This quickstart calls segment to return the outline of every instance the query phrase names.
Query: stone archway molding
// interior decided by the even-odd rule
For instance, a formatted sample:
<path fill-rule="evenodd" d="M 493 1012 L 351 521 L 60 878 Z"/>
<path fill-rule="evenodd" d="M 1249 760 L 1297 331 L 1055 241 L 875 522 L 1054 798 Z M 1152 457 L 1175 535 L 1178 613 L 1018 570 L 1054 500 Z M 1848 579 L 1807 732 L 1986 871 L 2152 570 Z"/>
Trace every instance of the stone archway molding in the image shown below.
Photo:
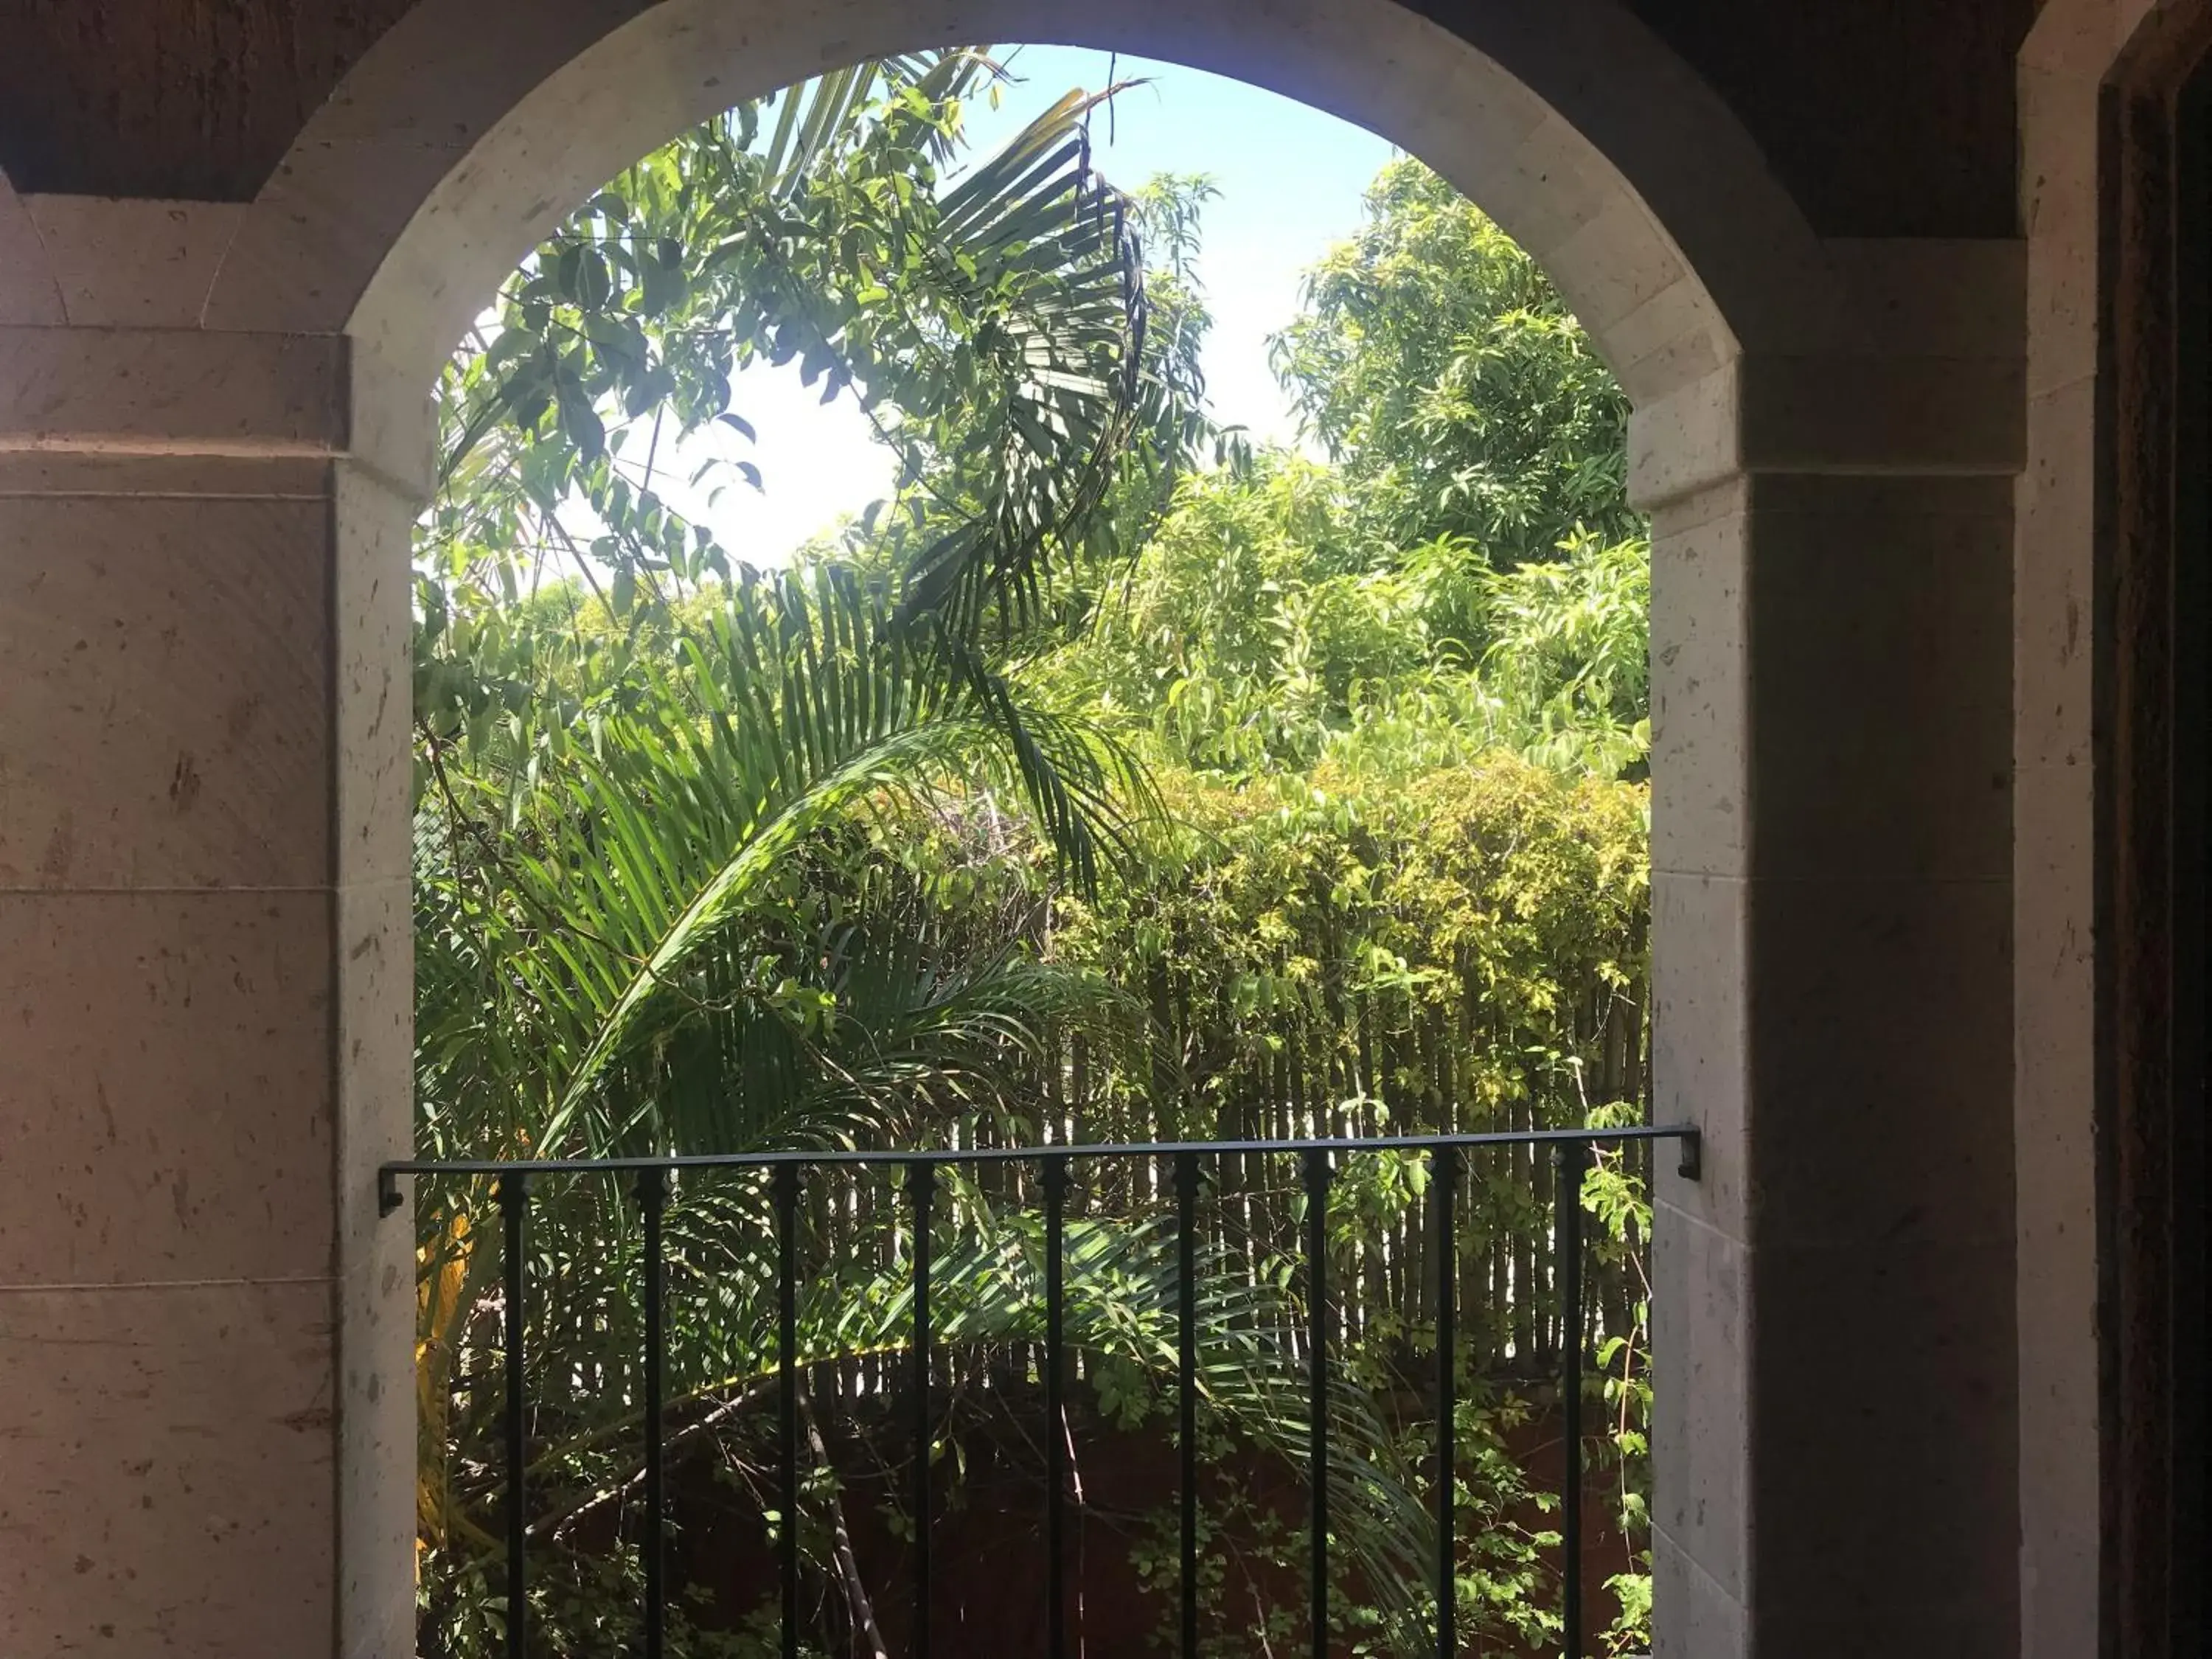
<path fill-rule="evenodd" d="M 1847 348 L 1852 327 L 1831 261 L 1730 112 L 1616 0 L 1563 0 L 1537 10 L 1504 0 L 1468 7 L 1456 33 L 1390 0 L 1141 0 L 1079 12 L 1040 0 L 854 0 L 793 6 L 742 0 L 422 0 L 354 69 L 310 123 L 244 218 L 209 292 L 204 320 L 210 329 L 349 333 L 390 373 L 423 386 L 486 295 L 574 201 L 675 132 L 740 100 L 865 56 L 974 40 L 1044 41 L 1121 50 L 1237 76 L 1361 124 L 1423 157 L 1492 214 L 1553 274 L 1639 406 L 1665 398 L 1744 352 L 1791 356 Z"/>

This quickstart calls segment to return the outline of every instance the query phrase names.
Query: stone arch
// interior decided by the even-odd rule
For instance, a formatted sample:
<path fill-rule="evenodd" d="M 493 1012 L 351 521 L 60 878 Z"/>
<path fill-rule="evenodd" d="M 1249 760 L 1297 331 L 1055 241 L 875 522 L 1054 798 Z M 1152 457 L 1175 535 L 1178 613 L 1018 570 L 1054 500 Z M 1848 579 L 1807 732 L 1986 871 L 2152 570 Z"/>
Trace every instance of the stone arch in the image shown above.
<path fill-rule="evenodd" d="M 733 101 L 869 55 L 990 39 L 1114 48 L 1237 76 L 1359 123 L 1415 152 L 1496 217 L 1553 275 L 1631 394 L 1632 487 L 1654 514 L 1654 1074 L 1660 1115 L 1705 1127 L 1702 1177 L 1659 1176 L 1655 1277 L 1660 1344 L 1696 1382 L 1661 1395 L 1655 1545 L 1662 1654 L 2000 1652 L 2017 1619 L 2013 1540 L 1975 1521 L 2014 1504 L 2011 1170 L 1986 1151 L 2008 1127 L 2009 999 L 1988 967 L 2009 961 L 2008 534 L 2020 421 L 2020 263 L 2013 244 L 1821 240 L 1732 114 L 1619 0 L 1462 0 L 1449 28 L 1398 0 L 1137 0 L 1077 14 L 1048 0 L 420 0 L 319 110 L 240 222 L 201 310 L 202 330 L 350 337 L 351 461 L 381 482 L 340 489 L 335 562 L 396 569 L 423 462 L 426 387 L 467 319 L 568 205 L 665 138 Z M 1989 1403 L 1984 1434 L 1949 1434 L 1885 1373 L 1895 1363 Z M 1901 1462 L 1925 1467 L 1940 1497 L 1908 1518 L 1856 1482 Z M 1945 1139 L 1905 1161 L 1856 1156 L 1863 1142 L 1904 1142 L 1932 1122 Z M 378 1136 L 405 1136 L 404 1100 L 364 1100 Z M 398 633 L 368 642 L 386 674 L 404 646 Z M 1839 1320 L 1820 1284 L 1857 1286 Z M 341 1484 L 374 1480 L 370 1455 Z"/>
<path fill-rule="evenodd" d="M 541 5 L 526 0 L 424 0 L 366 57 L 310 123 L 245 217 L 205 303 L 209 328 L 352 332 L 360 350 L 421 384 L 483 297 L 574 200 L 677 131 L 733 103 L 859 57 L 974 40 L 1039 40 L 1123 50 L 1238 76 L 1358 122 L 1420 155 L 1493 216 L 1553 273 L 1637 403 L 1649 405 L 1748 349 L 1792 355 L 1837 347 L 1846 312 L 1826 254 L 1729 110 L 1614 0 L 1570 0 L 1536 14 L 1507 3 L 1474 8 L 1458 34 L 1390 0 L 1231 0 L 1203 7 L 1159 0 L 1074 12 L 1036 0 L 854 0 L 823 9 L 704 0 Z"/>
<path fill-rule="evenodd" d="M 133 1435 L 170 1432 L 155 1364 L 190 1410 L 243 1394 L 267 1408 L 191 1425 L 201 1486 L 263 1480 L 262 1531 L 164 1551 L 165 1573 L 72 1575 L 77 1541 L 141 1510 L 127 1470 L 76 1458 L 35 1513 L 23 1631 L 78 1633 L 94 1617 L 192 1651 L 410 1652 L 412 1495 L 392 1461 L 412 1440 L 410 1241 L 375 1213 L 374 1169 L 409 1142 L 407 547 L 425 476 L 427 387 L 462 325 L 568 204 L 683 126 L 738 99 L 872 53 L 993 38 L 1113 47 L 1237 75 L 1359 122 L 1407 146 L 1491 211 L 1553 274 L 1638 404 L 1633 476 L 1654 515 L 1656 1083 L 1661 1115 L 1704 1127 L 1702 1176 L 1658 1176 L 1654 1302 L 1673 1386 L 1660 1395 L 1656 1549 L 1662 1655 L 1999 1655 L 2017 1627 L 2016 1455 L 2011 1108 L 2011 489 L 2021 420 L 2020 261 L 2011 243 L 1820 241 L 1729 110 L 1617 0 L 1454 0 L 1449 28 L 1397 0 L 1131 0 L 1082 15 L 1046 0 L 417 0 L 321 106 L 252 204 L 197 204 L 226 231 L 210 276 L 147 284 L 155 315 L 101 313 L 174 204 L 0 195 L 0 443 L 17 538 L 51 573 L 16 666 L 56 690 L 3 706 L 57 762 L 14 796 L 89 826 L 33 956 L 57 1095 L 85 1102 L 101 1077 L 78 1040 L 127 1018 L 145 1146 L 100 1156 L 102 1193 L 191 1167 L 193 1193 L 284 1196 L 283 1236 L 181 1224 L 87 1261 L 65 1227 L 45 1270 L 66 1287 L 106 1274 L 149 1291 L 179 1336 L 154 1357 L 48 1366 L 31 1416 L 85 1393 Z M 133 975 L 190 951 L 231 1001 L 148 1014 Z M 222 1325 L 233 1281 L 274 1265 L 240 1304 L 285 1340 L 281 1369 Z M 181 1151 L 164 1112 L 197 1090 L 252 1128 L 228 1142 L 223 1116 Z M 176 818 L 177 754 L 237 816 Z M 230 707 L 296 721 L 247 756 Z M 64 276 L 88 270 L 106 285 L 88 312 Z M 136 723 L 107 720 L 120 686 Z M 71 649 L 94 631 L 118 655 Z"/>

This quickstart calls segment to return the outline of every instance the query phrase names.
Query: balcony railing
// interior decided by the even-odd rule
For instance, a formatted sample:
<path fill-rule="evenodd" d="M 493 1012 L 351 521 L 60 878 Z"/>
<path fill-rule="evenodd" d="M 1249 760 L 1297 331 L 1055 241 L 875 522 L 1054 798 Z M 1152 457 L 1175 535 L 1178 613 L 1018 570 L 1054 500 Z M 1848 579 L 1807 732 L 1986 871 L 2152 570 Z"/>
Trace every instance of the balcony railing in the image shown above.
<path fill-rule="evenodd" d="M 1329 1659 L 1332 1294 L 1328 1225 L 1329 1194 L 1347 1160 L 1384 1153 L 1426 1162 L 1436 1362 L 1434 1652 L 1446 1659 L 1463 1651 L 1455 1622 L 1455 1324 L 1462 1307 L 1454 1195 L 1468 1158 L 1486 1151 L 1551 1160 L 1551 1193 L 1579 1195 L 1594 1153 L 1674 1143 L 1686 1176 L 1697 1174 L 1698 1133 L 1690 1127 L 1629 1127 L 1403 1137 L 889 1152 L 804 1152 L 582 1160 L 397 1162 L 380 1171 L 381 1206 L 387 1216 L 403 1206 L 402 1177 L 427 1177 L 495 1199 L 500 1218 L 499 1357 L 503 1383 L 504 1643 L 510 1659 L 527 1659 L 530 1587 L 528 1352 L 533 1194 L 556 1180 L 629 1180 L 641 1228 L 638 1540 L 643 1583 L 639 1622 L 644 1659 L 662 1659 L 668 1638 L 667 1222 L 672 1198 L 712 1172 L 753 1172 L 747 1191 L 774 1228 L 776 1572 L 781 1655 L 797 1659 L 805 1638 L 799 1515 L 803 1476 L 799 1309 L 802 1275 L 802 1201 L 863 1172 L 896 1176 L 902 1212 L 893 1215 L 908 1284 L 903 1401 L 912 1424 L 907 1481 L 913 1525 L 908 1659 L 931 1659 L 933 1485 L 935 1217 L 942 1173 L 1019 1172 L 1022 1191 L 1042 1200 L 1041 1376 L 1045 1406 L 1043 1659 L 1066 1659 L 1068 1460 L 1068 1195 L 1078 1174 L 1109 1168 L 1165 1199 L 1174 1227 L 1179 1527 L 1177 1649 L 1182 1659 L 1200 1655 L 1199 1289 L 1202 1263 L 1200 1188 L 1226 1170 L 1294 1162 L 1304 1201 L 1291 1214 L 1300 1233 L 1302 1331 L 1287 1332 L 1281 1362 L 1303 1370 L 1308 1480 L 1306 1609 L 1312 1659 Z M 1583 1205 L 1553 1201 L 1547 1278 L 1557 1322 L 1556 1360 L 1565 1470 L 1559 1498 L 1563 1645 L 1566 1659 L 1581 1659 L 1584 1639 L 1584 1383 L 1589 1364 Z"/>

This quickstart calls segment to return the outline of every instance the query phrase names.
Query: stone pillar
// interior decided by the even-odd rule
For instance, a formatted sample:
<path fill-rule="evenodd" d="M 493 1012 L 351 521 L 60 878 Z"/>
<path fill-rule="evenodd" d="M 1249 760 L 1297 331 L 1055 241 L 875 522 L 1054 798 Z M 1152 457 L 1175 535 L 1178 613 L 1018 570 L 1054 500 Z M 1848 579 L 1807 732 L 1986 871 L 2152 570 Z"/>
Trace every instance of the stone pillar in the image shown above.
<path fill-rule="evenodd" d="M 159 326 L 193 298 L 192 208 L 29 202 L 47 217 L 64 316 L 48 325 L 0 325 L 0 1654 L 401 1659 L 412 1652 L 412 1239 L 375 1217 L 374 1169 L 408 1146 L 411 1061 L 408 794 L 408 493 L 389 465 L 346 455 L 354 413 L 345 341 Z"/>
<path fill-rule="evenodd" d="M 1703 1179 L 1660 1175 L 1656 1258 L 1656 1573 L 1661 1652 L 1674 1659 L 2011 1659 L 2016 1626 L 2011 1077 L 2011 489 L 2019 449 L 2018 256 L 2009 245 L 1904 246 L 1838 248 L 1869 319 L 1866 349 L 1815 360 L 1741 362 L 1638 416 L 1638 487 L 1654 511 L 1654 925 L 1657 1115 L 1703 1126 Z"/>
<path fill-rule="evenodd" d="M 2099 934 L 2093 664 L 2096 629 L 2100 103 L 2115 56 L 2135 20 L 2112 0 L 2052 0 L 2040 13 L 2020 67 L 2022 220 L 2027 240 L 2026 465 L 2016 494 L 2015 708 L 2016 820 L 2015 1145 L 2017 1197 L 2021 1654 L 2024 1659 L 2068 1659 L 2100 1651 L 2103 1518 L 2099 1320 L 2097 938 Z"/>

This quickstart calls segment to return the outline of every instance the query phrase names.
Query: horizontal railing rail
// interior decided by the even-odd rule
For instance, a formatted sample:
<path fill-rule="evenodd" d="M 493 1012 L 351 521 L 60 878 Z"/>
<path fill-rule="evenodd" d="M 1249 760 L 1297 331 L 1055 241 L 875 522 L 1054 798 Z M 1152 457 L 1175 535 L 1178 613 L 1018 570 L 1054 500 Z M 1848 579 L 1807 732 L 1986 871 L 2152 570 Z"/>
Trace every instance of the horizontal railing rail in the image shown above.
<path fill-rule="evenodd" d="M 1696 1180 L 1700 1134 L 1693 1126 L 1630 1125 L 1620 1127 L 1374 1137 L 1320 1137 L 1262 1139 L 1050 1145 L 1018 1147 L 985 1146 L 932 1150 L 844 1149 L 764 1151 L 724 1154 L 677 1154 L 601 1158 L 398 1160 L 385 1164 L 379 1173 L 382 1209 L 389 1214 L 404 1201 L 398 1182 L 403 1177 L 422 1176 L 503 1176 L 718 1169 L 763 1169 L 780 1165 L 890 1167 L 1042 1162 L 1049 1158 L 1131 1160 L 1193 1153 L 1203 1158 L 1245 1153 L 1414 1152 L 1505 1146 L 1553 1146 L 1574 1143 L 1603 1146 L 1650 1142 L 1675 1142 L 1682 1152 L 1681 1175 Z"/>
<path fill-rule="evenodd" d="M 1553 1154 L 1554 1194 L 1580 1194 L 1595 1148 L 1673 1142 L 1685 1178 L 1699 1176 L 1699 1132 L 1685 1124 L 1393 1136 L 912 1150 L 843 1149 L 603 1158 L 398 1160 L 380 1170 L 380 1209 L 388 1215 L 403 1206 L 404 1177 L 491 1179 L 500 1212 L 506 1650 L 511 1659 L 526 1659 L 528 1642 L 526 1344 L 532 1182 L 544 1177 L 630 1175 L 642 1224 L 643 1383 L 638 1429 L 642 1452 L 642 1654 L 663 1659 L 667 1637 L 665 1384 L 667 1287 L 664 1226 L 671 1177 L 686 1171 L 766 1170 L 776 1250 L 777 1543 L 781 1654 L 793 1659 L 801 1652 L 797 1305 L 800 1194 L 809 1171 L 858 1168 L 902 1170 L 909 1236 L 911 1462 L 907 1475 L 914 1520 L 910 1659 L 930 1659 L 932 1465 L 933 1215 L 940 1169 L 1025 1164 L 1038 1170 L 1044 1213 L 1042 1381 L 1048 1423 L 1065 1423 L 1066 1362 L 1066 1200 L 1075 1166 L 1103 1162 L 1165 1164 L 1176 1222 L 1179 1492 L 1178 1652 L 1186 1659 L 1200 1654 L 1197 1279 L 1197 1202 L 1206 1164 L 1257 1156 L 1296 1157 L 1303 1186 L 1309 1510 L 1308 1613 L 1313 1659 L 1330 1655 L 1330 1315 L 1326 1204 L 1340 1158 L 1388 1152 L 1426 1155 L 1435 1220 L 1437 1524 L 1435 1653 L 1448 1659 L 1462 1651 L 1455 1627 L 1455 1261 L 1453 1194 L 1466 1154 L 1486 1148 L 1546 1149 Z M 1581 1659 L 1583 1635 L 1583 1206 L 1562 1198 L 1553 1205 L 1565 1475 L 1560 1496 L 1561 1613 L 1565 1659 Z M 1046 1435 L 1046 1659 L 1066 1659 L 1067 1442 L 1056 1427 Z"/>

